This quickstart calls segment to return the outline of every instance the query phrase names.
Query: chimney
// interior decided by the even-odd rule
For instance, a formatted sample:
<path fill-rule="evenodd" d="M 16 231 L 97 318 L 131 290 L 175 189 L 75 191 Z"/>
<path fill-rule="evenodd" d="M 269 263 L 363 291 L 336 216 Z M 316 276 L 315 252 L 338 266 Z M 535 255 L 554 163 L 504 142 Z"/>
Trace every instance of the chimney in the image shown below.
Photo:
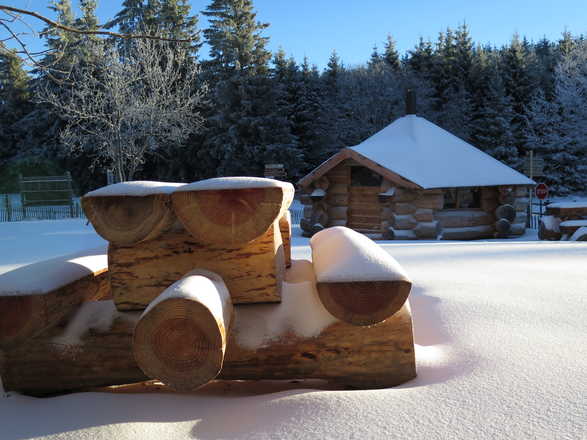
<path fill-rule="evenodd" d="M 405 97 L 406 109 L 406 115 L 415 115 L 416 113 L 416 96 L 414 90 L 410 89 L 407 89 Z"/>

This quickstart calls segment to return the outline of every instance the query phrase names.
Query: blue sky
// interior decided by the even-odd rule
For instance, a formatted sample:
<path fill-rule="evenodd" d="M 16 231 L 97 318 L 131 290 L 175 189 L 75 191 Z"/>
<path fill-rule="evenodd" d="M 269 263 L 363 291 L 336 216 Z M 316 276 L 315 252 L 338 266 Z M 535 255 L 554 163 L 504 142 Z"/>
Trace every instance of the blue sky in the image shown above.
<path fill-rule="evenodd" d="M 405 0 L 254 0 L 259 20 L 272 23 L 265 35 L 270 37 L 270 50 L 275 51 L 280 47 L 300 61 L 304 56 L 323 69 L 332 50 L 336 49 L 345 64 L 352 65 L 363 63 L 368 59 L 374 45 L 381 49 L 388 33 L 395 38 L 398 48 L 402 53 L 412 48 L 420 37 L 435 40 L 439 32 L 449 27 L 455 28 L 464 22 L 468 24 L 474 41 L 478 43 L 489 43 L 499 46 L 507 43 L 515 32 L 535 41 L 545 36 L 552 41 L 558 39 L 565 29 L 575 34 L 587 33 L 587 2 L 583 0 L 495 0 L 491 1 L 465 0 L 446 0 L 442 1 L 426 0 L 413 1 Z M 28 8 L 50 16 L 46 6 L 49 0 L 0 0 L 0 4 Z M 102 22 L 112 18 L 120 8 L 121 0 L 98 0 L 99 5 L 98 14 Z M 209 0 L 191 0 L 193 12 L 200 12 L 209 4 Z M 27 19 L 28 23 L 39 29 L 44 26 L 33 19 Z M 43 48 L 37 40 L 30 40 L 36 49 Z M 0 30 L 0 37 L 4 38 L 4 30 Z M 200 25 L 206 25 L 203 18 Z"/>

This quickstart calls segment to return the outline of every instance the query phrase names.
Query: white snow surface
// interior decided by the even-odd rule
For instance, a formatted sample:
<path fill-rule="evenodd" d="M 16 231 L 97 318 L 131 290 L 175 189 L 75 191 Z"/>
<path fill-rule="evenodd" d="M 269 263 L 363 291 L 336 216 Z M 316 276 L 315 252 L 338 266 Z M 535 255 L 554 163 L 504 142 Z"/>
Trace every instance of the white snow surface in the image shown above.
<path fill-rule="evenodd" d="M 362 155 L 426 189 L 434 188 L 503 185 L 532 185 L 536 183 L 532 180 L 436 125 L 421 117 L 414 115 L 408 115 L 398 119 L 388 126 L 357 145 L 351 148 Z"/>
<path fill-rule="evenodd" d="M 553 216 L 542 216 L 541 221 L 545 228 L 548 230 L 555 232 L 560 232 L 560 226 L 561 220 L 559 217 Z"/>
<path fill-rule="evenodd" d="M 587 226 L 587 219 L 583 219 L 585 220 L 566 220 L 561 222 L 559 226 L 566 227 L 573 227 L 577 226 L 580 227 Z"/>
<path fill-rule="evenodd" d="M 82 251 L 41 261 L 20 267 L 0 274 L 0 296 L 34 295 L 45 294 L 93 273 L 104 270 L 108 267 L 106 246 L 101 246 L 96 248 Z"/>
<path fill-rule="evenodd" d="M 108 185 L 86 193 L 84 197 L 96 197 L 119 196 L 144 196 L 156 194 L 170 194 L 180 187 L 185 185 L 185 183 L 177 183 L 150 181 L 129 181 Z"/>
<path fill-rule="evenodd" d="M 414 284 L 409 300 L 413 316 L 418 378 L 398 387 L 378 390 L 351 390 L 317 381 L 217 381 L 193 393 L 110 394 L 82 393 L 42 399 L 27 397 L 11 392 L 3 400 L 0 388 L 0 423 L 2 440 L 38 438 L 58 440 L 211 439 L 446 439 L 467 440 L 584 439 L 587 428 L 587 356 L 585 311 L 587 307 L 586 243 L 490 240 L 470 242 L 377 242 L 409 272 Z M 24 243 L 29 262 L 85 248 L 88 236 L 83 222 L 23 222 L 17 231 L 12 224 L 0 223 L 0 237 L 16 236 L 14 243 Z M 27 261 L 25 251 L 0 244 L 0 272 Z M 310 246 L 294 227 L 292 255 L 295 259 L 310 258 Z M 66 225 L 72 233 L 68 241 L 55 241 L 47 224 L 64 233 Z"/>
<path fill-rule="evenodd" d="M 364 235 L 346 227 L 338 226 L 325 229 L 317 233 L 311 238 L 312 258 L 317 281 L 324 282 L 388 281 L 407 280 L 409 279 L 404 270 L 394 258 L 373 241 Z"/>
<path fill-rule="evenodd" d="M 212 178 L 199 181 L 188 184 L 177 189 L 177 191 L 217 190 L 237 189 L 256 188 L 279 187 L 285 187 L 292 186 L 289 182 L 285 182 L 273 179 L 256 177 L 240 177 L 230 177 Z"/>
<path fill-rule="evenodd" d="M 290 332 L 302 337 L 317 337 L 324 328 L 337 321 L 324 307 L 319 299 L 315 284 L 315 277 L 312 263 L 307 260 L 292 260 L 292 266 L 287 272 L 286 282 L 283 283 L 281 304 L 248 305 L 240 308 L 236 315 L 237 337 L 238 342 L 242 347 L 251 349 L 261 347 L 268 344 L 271 340 L 276 340 Z"/>
<path fill-rule="evenodd" d="M 209 310 L 214 317 L 222 317 L 225 328 L 227 328 L 232 311 L 229 292 L 222 278 L 216 273 L 202 269 L 197 269 L 188 273 L 178 281 L 174 283 L 150 303 L 148 307 L 143 312 L 142 316 L 146 315 L 157 305 L 166 300 L 174 298 L 188 298 L 201 303 Z M 216 291 L 219 295 L 210 295 L 211 291 Z"/>

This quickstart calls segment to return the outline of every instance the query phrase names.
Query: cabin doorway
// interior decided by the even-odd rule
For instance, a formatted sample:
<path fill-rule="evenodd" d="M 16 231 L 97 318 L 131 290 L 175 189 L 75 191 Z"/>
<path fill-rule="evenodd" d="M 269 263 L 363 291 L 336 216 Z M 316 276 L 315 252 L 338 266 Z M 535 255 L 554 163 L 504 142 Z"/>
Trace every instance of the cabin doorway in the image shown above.
<path fill-rule="evenodd" d="M 364 166 L 351 166 L 351 184 L 349 187 L 349 204 L 347 224 L 348 227 L 363 233 L 381 233 L 381 209 L 378 197 L 381 190 L 382 177 Z"/>

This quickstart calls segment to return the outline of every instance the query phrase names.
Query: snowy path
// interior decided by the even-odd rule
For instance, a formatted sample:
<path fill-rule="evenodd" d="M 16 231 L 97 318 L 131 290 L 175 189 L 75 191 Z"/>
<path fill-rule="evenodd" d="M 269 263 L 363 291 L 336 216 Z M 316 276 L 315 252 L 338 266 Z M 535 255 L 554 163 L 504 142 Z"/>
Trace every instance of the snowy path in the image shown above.
<path fill-rule="evenodd" d="M 86 393 L 38 400 L 14 394 L 0 401 L 1 438 L 104 439 L 219 439 L 311 438 L 322 439 L 583 439 L 587 430 L 587 346 L 584 339 L 587 332 L 587 243 L 543 242 L 385 243 L 381 245 L 402 264 L 415 283 L 411 298 L 417 347 L 418 378 L 400 387 L 383 390 L 343 390 L 314 383 L 216 383 L 190 395 L 159 394 L 117 395 Z M 0 272 L 27 259 L 26 251 L 5 246 L 7 233 L 16 236 L 14 243 L 30 240 L 30 261 L 60 253 L 54 237 L 69 237 L 67 252 L 99 244 L 82 223 L 45 222 L 56 225 L 55 236 L 48 226 L 29 233 L 23 230 L 7 232 L 4 224 L 0 224 Z M 307 240 L 296 236 L 293 251 L 295 259 L 311 257 Z"/>

